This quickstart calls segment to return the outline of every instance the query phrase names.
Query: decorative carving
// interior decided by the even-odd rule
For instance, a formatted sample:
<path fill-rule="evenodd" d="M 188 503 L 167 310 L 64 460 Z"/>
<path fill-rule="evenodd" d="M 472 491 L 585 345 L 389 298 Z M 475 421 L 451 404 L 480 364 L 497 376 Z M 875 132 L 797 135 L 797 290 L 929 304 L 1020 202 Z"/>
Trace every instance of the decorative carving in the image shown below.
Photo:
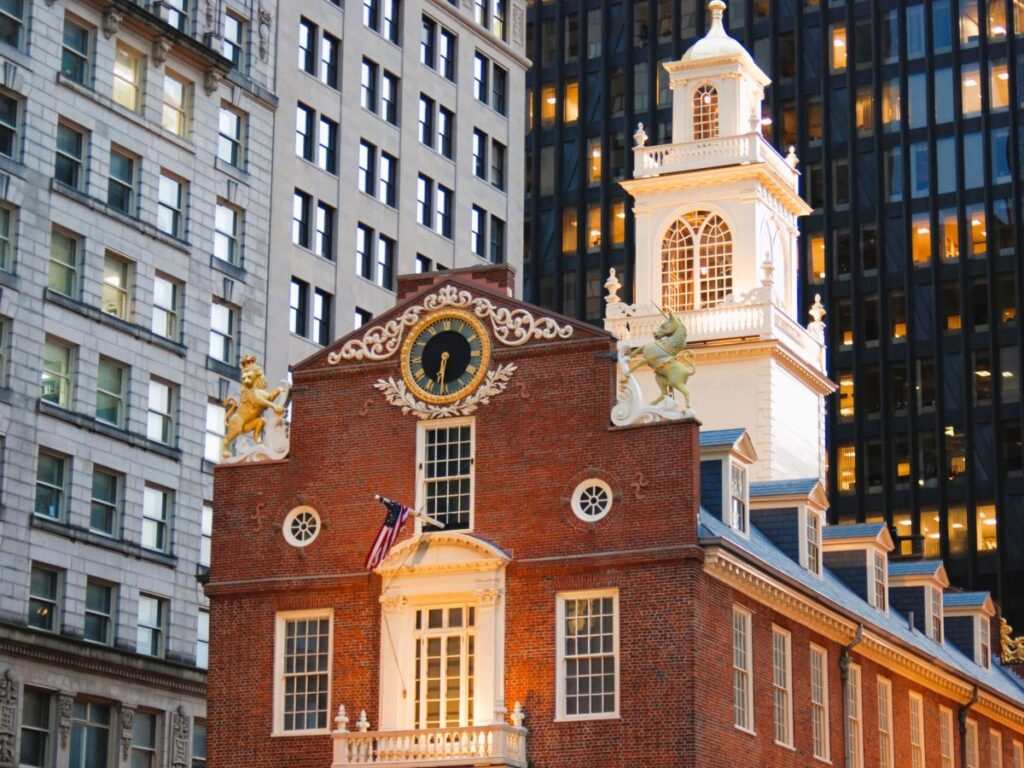
<path fill-rule="evenodd" d="M 222 79 L 222 74 L 218 71 L 212 68 L 205 70 L 203 82 L 205 92 L 208 96 L 212 96 L 217 90 Z"/>
<path fill-rule="evenodd" d="M 609 276 L 605 282 L 604 287 L 607 292 L 605 299 L 607 304 L 621 303 L 621 300 L 617 293 L 622 287 L 614 267 L 609 269 Z"/>
<path fill-rule="evenodd" d="M 488 404 L 491 398 L 501 393 L 507 388 L 510 378 L 517 368 L 514 364 L 508 364 L 489 371 L 480 387 L 468 396 L 447 405 L 438 405 L 425 403 L 417 399 L 408 389 L 404 381 L 397 381 L 390 377 L 386 380 L 381 379 L 374 384 L 375 388 L 383 392 L 388 403 L 401 408 L 403 414 L 412 414 L 421 419 L 435 419 L 469 415 L 476 411 L 480 406 Z"/>
<path fill-rule="evenodd" d="M 71 720 L 73 709 L 74 700 L 72 696 L 65 694 L 61 694 L 58 700 L 58 726 L 61 748 L 66 749 L 68 745 L 68 739 L 71 729 Z"/>
<path fill-rule="evenodd" d="M 102 18 L 102 28 L 105 38 L 109 39 L 115 35 L 119 30 L 120 25 L 123 20 L 123 14 L 113 6 L 108 6 L 104 12 Z"/>
<path fill-rule="evenodd" d="M 637 500 L 642 500 L 646 498 L 646 494 L 641 490 L 650 483 L 645 478 L 643 472 L 638 472 L 637 479 L 636 481 L 630 484 L 634 489 L 634 495 Z"/>
<path fill-rule="evenodd" d="M 262 369 L 257 363 L 255 356 L 247 355 L 241 359 L 241 388 L 240 399 L 231 396 L 222 401 L 225 408 L 225 435 L 222 441 L 222 455 L 225 463 L 249 462 L 284 457 L 288 450 L 288 429 L 283 417 L 289 394 L 288 388 L 284 385 L 270 391 L 266 391 L 267 382 Z M 241 436 L 248 436 L 252 444 L 245 446 L 236 456 L 231 456 L 232 443 Z M 272 414 L 268 419 L 264 415 L 269 408 Z M 283 395 L 282 403 L 275 402 Z"/>
<path fill-rule="evenodd" d="M 188 768 L 189 753 L 191 741 L 190 736 L 190 720 L 185 711 L 183 706 L 179 705 L 172 716 L 172 768 Z"/>
<path fill-rule="evenodd" d="M 633 136 L 635 143 L 635 147 L 645 147 L 649 137 L 645 131 L 643 122 L 638 122 L 638 126 L 636 131 Z"/>
<path fill-rule="evenodd" d="M 512 9 L 512 40 L 515 45 L 523 45 L 524 18 L 525 14 L 524 9 L 518 2 Z"/>
<path fill-rule="evenodd" d="M 647 365 L 654 371 L 655 379 L 661 393 L 650 405 L 656 406 L 667 398 L 671 398 L 671 393 L 674 389 L 684 397 L 686 411 L 690 412 L 690 399 L 688 390 L 685 385 L 689 377 L 695 373 L 696 368 L 693 356 L 686 348 L 687 333 L 685 325 L 671 310 L 665 317 L 664 321 L 654 333 L 654 340 L 644 345 L 620 350 L 620 365 L 624 353 L 629 364 L 622 377 L 629 378 L 640 366 Z"/>
<path fill-rule="evenodd" d="M 370 724 L 366 715 L 365 709 L 360 711 L 360 715 L 359 718 L 355 724 L 358 732 L 363 733 L 369 732 Z"/>
<path fill-rule="evenodd" d="M 338 713 L 334 720 L 336 727 L 335 731 L 347 732 L 347 725 L 349 721 L 346 712 L 346 708 L 344 704 L 339 704 Z"/>
<path fill-rule="evenodd" d="M 273 17 L 270 11 L 260 4 L 257 17 L 258 25 L 259 47 L 259 59 L 266 60 L 269 53 L 269 42 Z"/>
<path fill-rule="evenodd" d="M 520 701 L 516 701 L 514 704 L 513 711 L 511 715 L 512 725 L 517 728 L 522 728 L 525 717 L 525 713 L 522 705 Z"/>
<path fill-rule="evenodd" d="M 502 592 L 502 590 L 498 588 L 484 588 L 475 591 L 475 595 L 480 605 L 495 605 L 500 597 Z"/>
<path fill-rule="evenodd" d="M 1005 618 L 1000 617 L 1000 631 L 1001 651 L 1000 655 L 1003 663 L 1012 664 L 1024 664 L 1024 636 L 1012 637 L 1012 628 L 1007 622 Z"/>
<path fill-rule="evenodd" d="M 373 402 L 373 399 L 367 398 L 364 402 L 362 407 L 360 411 L 359 410 L 359 415 L 364 417 L 368 415 Z"/>
<path fill-rule="evenodd" d="M 166 37 L 161 35 L 156 37 L 152 46 L 152 60 L 157 68 L 163 65 L 169 57 L 172 47 L 171 41 Z"/>
<path fill-rule="evenodd" d="M 573 326 L 559 324 L 551 318 L 536 318 L 525 309 L 499 307 L 486 298 L 474 297 L 467 291 L 446 284 L 436 293 L 428 295 L 421 304 L 410 307 L 399 317 L 371 328 L 360 338 L 350 340 L 341 349 L 328 354 L 327 362 L 333 366 L 344 360 L 367 360 L 380 361 L 388 359 L 399 350 L 405 330 L 417 324 L 424 313 L 445 307 L 469 308 L 478 318 L 490 320 L 495 337 L 506 346 L 520 346 L 531 340 L 567 339 L 573 335 Z"/>
<path fill-rule="evenodd" d="M 205 14 L 205 25 L 208 31 L 215 31 L 216 15 L 216 0 L 205 0 L 204 4 Z"/>
<path fill-rule="evenodd" d="M 762 287 L 769 288 L 773 285 L 773 276 L 775 268 L 770 256 L 767 253 L 764 260 L 761 265 L 761 269 L 763 274 L 762 281 Z"/>
<path fill-rule="evenodd" d="M 0 765 L 15 765 L 15 745 L 18 699 L 18 686 L 9 669 L 6 669 L 0 682 Z"/>
<path fill-rule="evenodd" d="M 821 343 L 824 343 L 825 337 L 825 324 L 822 319 L 827 314 L 821 302 L 820 294 L 815 294 L 815 299 L 808 313 L 813 320 L 808 324 L 807 329 L 811 336 Z"/>
<path fill-rule="evenodd" d="M 129 759 L 131 747 L 135 715 L 135 709 L 128 706 L 122 705 L 120 715 L 120 723 L 121 729 L 120 738 L 122 753 L 122 759 L 126 761 Z"/>
<path fill-rule="evenodd" d="M 795 172 L 799 161 L 795 151 L 795 147 L 791 144 L 784 162 Z"/>

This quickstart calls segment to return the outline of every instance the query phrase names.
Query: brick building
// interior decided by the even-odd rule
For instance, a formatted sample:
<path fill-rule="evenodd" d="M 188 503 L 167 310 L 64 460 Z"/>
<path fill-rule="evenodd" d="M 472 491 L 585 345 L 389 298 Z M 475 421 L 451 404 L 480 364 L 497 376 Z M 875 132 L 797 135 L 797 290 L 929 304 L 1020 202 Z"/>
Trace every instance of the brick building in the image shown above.
<path fill-rule="evenodd" d="M 649 370 L 622 378 L 624 346 L 654 343 L 674 319 L 615 301 L 615 281 L 609 281 L 609 332 L 516 301 L 513 273 L 501 266 L 401 277 L 396 308 L 294 367 L 290 451 L 287 460 L 218 467 L 211 575 L 210 763 L 212 767 L 247 766 L 677 766 L 798 766 L 841 762 L 848 766 L 1024 766 L 1024 683 L 998 663 L 990 629 L 997 610 L 988 594 L 953 592 L 940 561 L 889 560 L 894 541 L 882 523 L 826 527 L 821 438 L 825 391 L 820 314 L 807 329 L 795 321 L 795 217 L 800 216 L 794 163 L 741 129 L 749 109 L 757 115 L 765 77 L 742 48 L 724 34 L 716 1 L 709 35 L 669 71 L 675 98 L 673 151 L 637 148 L 643 163 L 631 185 L 646 259 L 663 258 L 673 269 L 647 267 L 637 297 L 689 296 L 677 310 L 692 332 L 694 418 L 688 411 L 647 405 L 657 377 Z M 363 563 L 382 520 L 375 493 L 406 501 L 422 512 L 372 572 Z"/>

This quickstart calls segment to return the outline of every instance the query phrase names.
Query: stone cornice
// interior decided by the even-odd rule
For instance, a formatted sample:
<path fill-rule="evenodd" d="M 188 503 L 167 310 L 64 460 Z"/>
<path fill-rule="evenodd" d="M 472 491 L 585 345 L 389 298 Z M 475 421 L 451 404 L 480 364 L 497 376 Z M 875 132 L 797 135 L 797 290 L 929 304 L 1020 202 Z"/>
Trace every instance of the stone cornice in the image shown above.
<path fill-rule="evenodd" d="M 698 358 L 710 362 L 732 358 L 773 356 L 788 371 L 822 395 L 829 394 L 837 389 L 837 385 L 826 376 L 812 368 L 807 362 L 786 350 L 785 346 L 779 339 L 769 339 L 761 341 L 739 340 L 735 343 L 720 343 L 704 346 L 697 342 L 691 344 L 689 348 Z"/>

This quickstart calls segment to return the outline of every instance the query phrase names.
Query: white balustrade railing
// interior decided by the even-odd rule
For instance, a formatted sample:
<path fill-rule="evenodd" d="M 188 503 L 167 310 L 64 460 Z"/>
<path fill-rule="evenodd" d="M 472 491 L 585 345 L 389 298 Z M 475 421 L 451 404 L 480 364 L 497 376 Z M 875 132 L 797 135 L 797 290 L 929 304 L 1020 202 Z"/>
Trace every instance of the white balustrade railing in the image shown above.
<path fill-rule="evenodd" d="M 791 179 L 795 190 L 797 182 L 797 173 L 776 150 L 758 132 L 739 135 L 719 137 L 672 144 L 634 147 L 635 160 L 633 176 L 637 178 L 659 175 L 663 173 L 678 172 L 702 169 L 723 165 L 748 164 L 763 162 L 770 164 L 787 179 Z"/>
<path fill-rule="evenodd" d="M 333 732 L 334 748 L 333 768 L 344 766 L 385 766 L 389 768 L 429 768 L 435 766 L 508 766 L 512 768 L 526 768 L 526 729 L 502 723 L 487 725 L 450 728 L 390 731 L 357 731 L 337 730 Z"/>

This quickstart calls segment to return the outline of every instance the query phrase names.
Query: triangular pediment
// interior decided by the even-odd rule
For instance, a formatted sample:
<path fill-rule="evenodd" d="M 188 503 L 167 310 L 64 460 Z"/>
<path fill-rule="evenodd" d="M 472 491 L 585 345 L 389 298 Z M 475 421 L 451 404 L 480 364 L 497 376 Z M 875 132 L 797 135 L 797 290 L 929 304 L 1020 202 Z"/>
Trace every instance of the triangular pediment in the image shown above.
<path fill-rule="evenodd" d="M 500 570 L 511 560 L 510 556 L 492 543 L 467 533 L 442 531 L 418 534 L 394 547 L 385 559 L 374 571 L 383 575 L 416 575 L 470 572 L 492 572 Z"/>

